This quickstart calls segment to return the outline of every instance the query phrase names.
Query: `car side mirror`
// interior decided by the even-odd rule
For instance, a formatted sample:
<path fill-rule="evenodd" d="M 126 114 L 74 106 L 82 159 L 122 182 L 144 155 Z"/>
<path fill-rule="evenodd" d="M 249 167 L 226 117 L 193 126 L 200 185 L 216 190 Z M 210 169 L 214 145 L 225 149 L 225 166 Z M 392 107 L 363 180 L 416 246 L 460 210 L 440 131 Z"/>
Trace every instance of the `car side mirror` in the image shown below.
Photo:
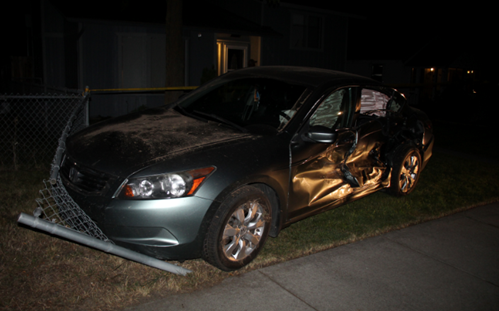
<path fill-rule="evenodd" d="M 327 127 L 323 126 L 313 126 L 311 127 L 310 127 L 308 132 L 305 133 L 305 136 L 310 140 L 314 142 L 321 143 L 331 144 L 334 143 L 337 137 L 337 133 L 331 129 Z"/>

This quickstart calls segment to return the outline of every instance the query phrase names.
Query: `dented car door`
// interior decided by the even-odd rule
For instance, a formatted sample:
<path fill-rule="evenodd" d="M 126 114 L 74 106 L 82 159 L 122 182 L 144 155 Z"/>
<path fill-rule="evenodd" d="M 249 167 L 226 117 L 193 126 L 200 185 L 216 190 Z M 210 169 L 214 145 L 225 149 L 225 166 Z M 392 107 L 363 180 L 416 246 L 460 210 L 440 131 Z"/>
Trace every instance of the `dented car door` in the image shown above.
<path fill-rule="evenodd" d="M 366 88 L 362 88 L 360 93 L 361 97 L 354 118 L 353 127 L 356 133 L 356 142 L 346 162 L 351 183 L 355 188 L 351 196 L 352 199 L 369 194 L 384 186 L 388 186 L 389 180 L 389 174 L 387 163 L 386 155 L 390 150 L 389 142 L 397 132 L 400 132 L 403 122 L 398 111 L 402 105 L 397 98 L 394 97 L 394 93 L 384 93 L 376 89 Z"/>
<path fill-rule="evenodd" d="M 343 88 L 334 91 L 325 97 L 298 135 L 295 136 L 291 145 L 291 175 L 288 214 L 288 218 L 293 221 L 325 208 L 341 204 L 352 191 L 352 187 L 345 177 L 346 162 L 348 155 L 355 143 L 356 133 L 349 128 L 356 108 L 356 88 Z M 320 142 L 307 135 L 315 129 L 321 129 L 325 132 L 332 132 L 335 138 L 328 142 Z"/>
<path fill-rule="evenodd" d="M 291 150 L 292 163 L 291 172 L 289 212 L 288 216 L 290 220 L 295 220 L 374 192 L 389 183 L 389 172 L 384 154 L 386 150 L 386 142 L 391 138 L 391 133 L 396 127 L 397 121 L 392 112 L 388 110 L 391 97 L 377 90 L 357 87 L 351 87 L 337 90 L 326 96 L 312 116 L 307 122 L 301 134 L 294 138 Z M 334 140 L 328 143 L 317 141 L 307 140 L 307 134 L 313 133 L 317 127 L 328 129 L 334 133 Z"/>

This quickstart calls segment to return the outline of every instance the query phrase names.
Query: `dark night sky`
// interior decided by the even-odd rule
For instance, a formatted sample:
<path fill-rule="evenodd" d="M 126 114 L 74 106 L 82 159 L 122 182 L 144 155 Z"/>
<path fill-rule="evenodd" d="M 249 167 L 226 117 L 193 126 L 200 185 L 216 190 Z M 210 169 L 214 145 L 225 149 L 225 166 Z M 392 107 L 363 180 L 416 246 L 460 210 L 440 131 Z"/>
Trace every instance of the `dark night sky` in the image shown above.
<path fill-rule="evenodd" d="M 373 3 L 367 6 L 363 5 L 356 9 L 357 14 L 367 18 L 363 20 L 351 20 L 349 32 L 351 45 L 350 50 L 350 57 L 359 58 L 397 58 L 406 59 L 433 40 L 449 40 L 448 44 L 459 45 L 460 41 L 463 46 L 473 44 L 481 34 L 480 25 L 484 24 L 479 15 L 473 10 L 452 9 L 444 8 L 437 9 L 433 7 L 428 8 L 420 5 L 408 8 L 404 8 L 397 6 L 382 8 Z M 369 51 L 365 49 L 355 50 L 360 46 L 366 46 L 364 42 L 373 48 Z"/>

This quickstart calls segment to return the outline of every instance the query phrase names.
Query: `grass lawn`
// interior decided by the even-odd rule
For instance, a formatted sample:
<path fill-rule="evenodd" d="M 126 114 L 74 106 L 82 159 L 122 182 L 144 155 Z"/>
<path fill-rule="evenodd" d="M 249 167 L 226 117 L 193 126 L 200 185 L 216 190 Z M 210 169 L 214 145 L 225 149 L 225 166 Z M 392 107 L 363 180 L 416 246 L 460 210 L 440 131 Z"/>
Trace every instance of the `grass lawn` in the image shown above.
<path fill-rule="evenodd" d="M 232 275 L 241 274 L 256 268 L 273 264 L 429 220 L 499 199 L 499 165 L 437 151 L 421 176 L 417 189 L 409 197 L 397 198 L 379 192 L 349 204 L 296 223 L 282 231 L 278 238 L 270 238 L 257 259 L 248 267 L 233 273 L 224 273 L 199 260 L 184 261 L 181 265 L 192 270 L 192 274 L 182 277 L 141 265 L 17 225 L 16 218 L 20 212 L 31 213 L 36 205 L 35 201 L 42 186 L 42 179 L 47 178 L 48 172 L 0 171 L 0 253 L 0 309 L 25 310 L 61 310 L 74 309 L 97 310 L 116 309 L 156 296 L 166 295 L 180 291 L 189 291 L 212 285 Z M 465 151 L 494 159 L 497 149 L 472 143 L 472 137 L 485 142 L 486 138 L 476 138 L 480 133 L 467 132 L 457 136 L 462 127 L 450 127 L 436 128 L 438 146 L 440 139 L 446 150 Z M 499 145 L 489 141 L 490 146 Z"/>

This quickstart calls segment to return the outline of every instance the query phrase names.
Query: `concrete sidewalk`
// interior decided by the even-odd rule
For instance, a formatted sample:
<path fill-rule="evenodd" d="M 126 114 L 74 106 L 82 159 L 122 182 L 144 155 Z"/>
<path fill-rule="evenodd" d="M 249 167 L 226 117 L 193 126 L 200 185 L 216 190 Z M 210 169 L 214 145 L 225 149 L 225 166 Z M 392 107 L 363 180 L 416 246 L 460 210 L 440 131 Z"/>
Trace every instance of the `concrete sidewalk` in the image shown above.
<path fill-rule="evenodd" d="M 446 217 L 326 251 L 248 273 L 241 276 L 226 279 L 219 285 L 190 293 L 171 296 L 127 309 L 136 311 L 145 310 L 336 310 L 499 310 L 499 203 L 494 203 Z"/>

